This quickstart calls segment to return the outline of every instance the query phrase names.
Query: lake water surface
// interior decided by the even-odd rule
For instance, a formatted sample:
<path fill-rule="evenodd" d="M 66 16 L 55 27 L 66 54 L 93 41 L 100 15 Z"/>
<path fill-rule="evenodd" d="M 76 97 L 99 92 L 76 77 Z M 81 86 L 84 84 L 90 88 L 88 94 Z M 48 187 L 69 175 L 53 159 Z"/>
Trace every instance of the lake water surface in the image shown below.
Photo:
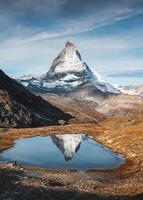
<path fill-rule="evenodd" d="M 40 167 L 54 169 L 74 169 L 78 170 L 99 169 L 113 169 L 119 166 L 124 163 L 124 157 L 120 154 L 115 153 L 109 149 L 102 145 L 98 143 L 91 137 L 87 135 L 83 134 L 64 134 L 62 135 L 58 135 L 42 137 L 38 136 L 29 138 L 21 138 L 16 140 L 14 147 L 4 151 L 0 154 L 0 160 L 13 162 L 16 161 L 21 164 L 27 166 Z"/>

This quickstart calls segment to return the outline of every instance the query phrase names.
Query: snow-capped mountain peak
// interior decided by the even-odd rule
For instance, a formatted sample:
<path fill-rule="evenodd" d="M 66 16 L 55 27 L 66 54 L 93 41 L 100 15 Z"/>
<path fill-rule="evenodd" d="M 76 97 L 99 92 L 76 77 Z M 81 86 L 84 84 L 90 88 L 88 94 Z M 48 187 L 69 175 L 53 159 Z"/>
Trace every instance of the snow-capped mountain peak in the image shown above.
<path fill-rule="evenodd" d="M 100 93 L 120 93 L 119 89 L 118 89 L 102 79 L 95 69 L 89 67 L 82 59 L 80 54 L 73 43 L 69 41 L 67 41 L 65 45 L 65 47 L 58 55 L 54 60 L 48 72 L 44 75 L 40 77 L 32 77 L 32 79 L 17 79 L 24 85 L 34 92 L 47 92 L 59 94 L 65 94 L 73 91 L 74 90 L 89 89 L 90 91 L 89 87 L 92 88 Z"/>
<path fill-rule="evenodd" d="M 74 45 L 74 44 L 69 41 L 67 41 L 65 47 L 54 60 L 50 69 L 48 73 L 65 73 L 74 71 L 76 72 L 80 72 L 84 70 L 84 64 L 82 62 L 80 54 L 76 49 Z"/>
<path fill-rule="evenodd" d="M 65 48 L 75 48 L 74 44 L 70 41 L 68 40 L 65 45 Z"/>

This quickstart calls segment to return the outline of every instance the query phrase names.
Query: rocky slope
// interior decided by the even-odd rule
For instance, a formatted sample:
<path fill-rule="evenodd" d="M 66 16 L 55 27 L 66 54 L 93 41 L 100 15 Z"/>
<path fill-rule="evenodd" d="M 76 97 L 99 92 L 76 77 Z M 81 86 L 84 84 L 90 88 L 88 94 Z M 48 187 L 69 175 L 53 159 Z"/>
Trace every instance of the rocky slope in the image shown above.
<path fill-rule="evenodd" d="M 50 94 L 46 95 L 48 94 L 40 94 L 40 96 L 44 99 L 49 102 L 56 107 L 57 107 L 63 111 L 64 112 L 66 112 L 73 116 L 74 116 L 74 120 L 71 121 L 76 121 L 76 123 L 97 123 L 105 119 L 106 118 L 105 115 L 98 112 L 97 112 L 95 107 L 90 105 L 86 105 L 88 104 L 84 102 L 81 101 L 83 100 L 78 101 L 71 99 L 73 98 L 61 97 L 57 95 L 48 93 Z"/>
<path fill-rule="evenodd" d="M 58 124 L 58 121 L 62 119 L 66 122 L 67 122 L 73 117 L 70 115 L 65 113 L 48 102 L 43 100 L 40 96 L 36 96 L 27 90 L 27 89 L 17 82 L 13 80 L 6 75 L 4 73 L 1 69 L 0 71 L 0 127 L 29 127 L 47 125 L 51 125 Z"/>
<path fill-rule="evenodd" d="M 54 60 L 50 69 L 47 73 L 40 77 L 27 76 L 17 79 L 31 91 L 36 93 L 40 95 L 45 99 L 50 101 L 49 94 L 55 94 L 59 96 L 52 98 L 54 105 L 62 108 L 65 113 L 68 109 L 72 115 L 72 110 L 69 105 L 69 99 L 75 114 L 75 109 L 80 110 L 76 115 L 78 119 L 83 117 L 89 115 L 90 121 L 94 115 L 93 111 L 99 116 L 99 112 L 106 115 L 111 116 L 119 116 L 127 114 L 133 111 L 132 109 L 140 112 L 143 105 L 143 99 L 135 96 L 131 97 L 131 96 L 127 94 L 122 94 L 126 91 L 121 88 L 117 88 L 112 85 L 101 79 L 100 75 L 94 70 L 88 66 L 85 62 L 83 62 L 80 54 L 72 43 L 68 41 L 65 46 L 65 47 Z M 138 91 L 142 95 L 141 89 L 136 89 L 136 95 Z M 87 112 L 86 106 L 91 111 Z"/>
<path fill-rule="evenodd" d="M 98 105 L 93 102 L 87 101 L 85 100 L 86 96 L 85 97 L 78 100 L 77 99 L 73 99 L 69 97 L 61 97 L 57 95 L 50 94 L 46 95 L 44 94 L 40 94 L 42 98 L 43 98 L 48 101 L 53 105 L 61 109 L 65 112 L 67 112 L 71 115 L 75 117 L 76 121 L 79 123 L 87 122 L 91 123 L 90 122 L 94 123 L 102 121 L 106 118 L 110 116 L 111 117 L 116 117 L 130 114 L 139 113 L 143 113 L 143 97 L 132 95 L 124 94 L 112 95 L 108 98 L 104 99 L 99 98 L 99 103 Z M 95 97 L 96 98 L 96 102 L 97 102 L 97 98 Z"/>
<path fill-rule="evenodd" d="M 98 107 L 97 110 L 99 112 L 107 116 L 114 117 L 116 117 L 126 115 L 134 115 L 136 113 L 143 113 L 143 98 L 139 96 L 124 94 L 120 94 L 116 96 L 113 96 L 109 99 L 106 101 L 104 105 Z"/>

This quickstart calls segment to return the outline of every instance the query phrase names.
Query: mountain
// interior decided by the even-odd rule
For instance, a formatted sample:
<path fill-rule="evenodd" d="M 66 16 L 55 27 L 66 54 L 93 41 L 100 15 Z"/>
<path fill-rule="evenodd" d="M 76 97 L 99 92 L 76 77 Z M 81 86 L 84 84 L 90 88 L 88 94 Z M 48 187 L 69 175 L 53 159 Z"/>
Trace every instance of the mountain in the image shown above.
<path fill-rule="evenodd" d="M 97 72 L 90 67 L 84 62 L 83 62 L 80 54 L 75 47 L 71 42 L 67 41 L 65 47 L 54 60 L 49 71 L 45 74 L 39 77 L 31 76 L 19 78 L 18 81 L 31 91 L 38 95 L 42 96 L 45 100 L 49 101 L 57 107 L 70 114 L 75 116 L 80 121 L 92 122 L 94 121 L 101 121 L 105 116 L 119 116 L 128 114 L 133 112 L 133 109 L 137 111 L 142 112 L 143 98 L 136 97 L 125 94 L 122 88 L 116 87 L 107 82 L 103 80 Z"/>
<path fill-rule="evenodd" d="M 139 96 L 124 94 L 122 93 L 116 96 L 111 96 L 111 98 L 107 100 L 105 104 L 101 106 L 96 109 L 97 111 L 103 114 L 107 117 L 109 116 L 112 117 L 119 117 L 125 115 L 133 115 L 133 116 L 138 113 L 143 113 L 143 97 Z"/>
<path fill-rule="evenodd" d="M 29 90 L 33 92 L 44 93 L 52 93 L 65 96 L 71 92 L 73 97 L 73 92 L 77 92 L 77 91 L 90 88 L 93 92 L 94 93 L 105 96 L 105 95 L 116 94 L 120 93 L 120 91 L 115 87 L 105 81 L 100 79 L 100 77 L 94 69 L 94 71 L 90 68 L 88 66 L 85 62 L 83 62 L 80 54 L 76 49 L 74 45 L 69 41 L 67 41 L 65 47 L 54 60 L 50 69 L 47 73 L 40 77 L 33 77 L 33 76 L 24 77 L 18 79 L 22 84 L 26 86 Z"/>
<path fill-rule="evenodd" d="M 42 94 L 40 94 L 41 97 L 49 102 L 56 107 L 57 107 L 63 111 L 64 112 L 68 113 L 72 116 L 74 116 L 74 120 L 71 121 L 75 121 L 77 123 L 97 123 L 102 121 L 107 118 L 105 116 L 105 115 L 98 112 L 94 106 L 89 105 L 88 106 L 86 102 L 73 100 L 72 98 L 64 97 L 59 96 L 55 94 L 52 94 L 48 93 L 48 95 Z"/>
<path fill-rule="evenodd" d="M 79 149 L 82 142 L 82 141 L 86 139 L 88 137 L 84 134 L 65 134 L 63 135 L 55 135 L 51 136 L 53 142 L 64 155 L 66 161 L 68 161 L 72 159 L 75 155 Z"/>
<path fill-rule="evenodd" d="M 16 81 L 10 78 L 1 70 L 0 71 L 0 127 L 31 127 L 47 125 L 51 125 L 58 124 L 59 120 L 63 120 L 66 122 L 73 118 L 72 116 L 66 113 L 65 113 L 40 97 L 33 94 L 20 84 Z"/>
<path fill-rule="evenodd" d="M 118 86 L 118 87 L 123 93 L 133 95 L 143 96 L 143 84 L 141 85 L 135 86 L 131 85 L 127 86 Z"/>

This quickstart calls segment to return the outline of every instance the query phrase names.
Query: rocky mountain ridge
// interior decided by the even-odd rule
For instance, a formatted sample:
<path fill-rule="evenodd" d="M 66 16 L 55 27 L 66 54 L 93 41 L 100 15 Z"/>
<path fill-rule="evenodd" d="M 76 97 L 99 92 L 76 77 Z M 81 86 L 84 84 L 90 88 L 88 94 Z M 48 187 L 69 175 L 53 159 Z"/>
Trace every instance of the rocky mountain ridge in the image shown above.
<path fill-rule="evenodd" d="M 54 60 L 49 71 L 43 75 L 39 77 L 31 76 L 19 78 L 18 81 L 23 84 L 26 88 L 35 93 L 43 97 L 44 99 L 49 101 L 64 111 L 64 112 L 69 111 L 70 114 L 74 113 L 80 122 L 82 118 L 89 122 L 95 118 L 95 121 L 100 121 L 101 117 L 103 120 L 105 116 L 119 116 L 128 114 L 133 112 L 132 109 L 137 111 L 142 112 L 143 99 L 140 96 L 139 98 L 125 94 L 125 90 L 123 88 L 114 86 L 101 78 L 99 74 L 85 63 L 82 59 L 80 54 L 74 45 L 74 44 L 68 41 L 65 46 L 65 47 Z M 88 118 L 89 113 L 86 108 L 86 107 L 93 111 Z M 76 113 L 75 109 L 80 110 Z M 83 109 L 79 109 L 80 106 Z M 51 96 L 56 95 L 58 96 Z"/>
<path fill-rule="evenodd" d="M 61 95 L 65 95 L 70 92 L 74 92 L 76 90 L 80 90 L 81 88 L 85 88 L 90 86 L 90 84 L 92 88 L 92 85 L 96 91 L 102 95 L 107 94 L 116 94 L 120 93 L 119 89 L 118 89 L 105 81 L 100 79 L 97 73 L 92 70 L 85 62 L 83 62 L 80 54 L 73 44 L 69 41 L 68 40 L 65 46 L 65 47 L 54 60 L 48 72 L 40 77 L 27 77 L 18 78 L 18 82 L 19 81 L 26 87 L 31 91 L 35 92 L 48 93 L 52 93 Z"/>
<path fill-rule="evenodd" d="M 59 119 L 60 120 L 64 120 L 66 122 L 73 118 L 72 116 L 66 113 L 65 113 L 58 108 L 54 106 L 47 101 L 43 100 L 40 96 L 36 96 L 30 92 L 24 87 L 20 84 L 14 80 L 10 78 L 1 70 L 0 71 L 0 127 L 31 127 L 49 125 L 53 125 L 58 124 Z"/>

